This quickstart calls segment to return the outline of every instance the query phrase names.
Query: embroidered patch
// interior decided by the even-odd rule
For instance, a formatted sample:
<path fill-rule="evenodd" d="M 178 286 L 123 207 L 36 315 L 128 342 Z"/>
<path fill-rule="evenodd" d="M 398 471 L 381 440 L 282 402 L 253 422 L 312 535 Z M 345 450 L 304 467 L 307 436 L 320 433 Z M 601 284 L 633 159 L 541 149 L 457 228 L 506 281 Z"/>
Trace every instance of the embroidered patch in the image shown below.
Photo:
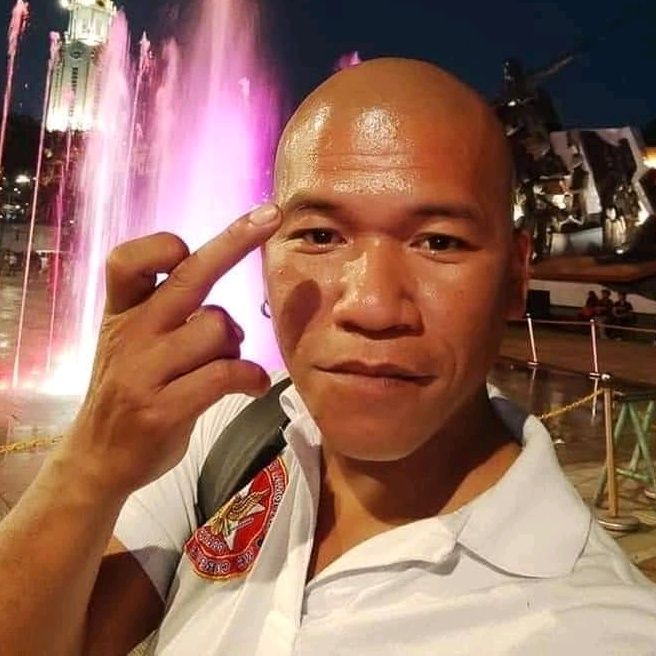
<path fill-rule="evenodd" d="M 257 475 L 249 485 L 238 493 L 229 501 L 203 526 L 196 531 L 185 545 L 185 552 L 195 572 L 200 576 L 217 581 L 244 575 L 250 570 L 256 559 L 279 506 L 288 482 L 287 470 L 281 457 L 278 457 Z"/>

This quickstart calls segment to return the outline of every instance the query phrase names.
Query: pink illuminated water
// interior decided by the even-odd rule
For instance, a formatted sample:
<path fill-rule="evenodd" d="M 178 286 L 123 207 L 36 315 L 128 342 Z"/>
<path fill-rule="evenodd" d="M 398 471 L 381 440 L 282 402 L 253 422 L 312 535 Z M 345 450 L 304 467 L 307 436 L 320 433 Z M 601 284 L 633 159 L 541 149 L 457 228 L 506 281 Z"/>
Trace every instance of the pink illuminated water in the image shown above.
<path fill-rule="evenodd" d="M 356 66 L 362 63 L 362 60 L 360 56 L 358 51 L 354 51 L 343 55 L 339 58 L 334 67 L 334 71 L 339 71 L 351 67 Z"/>
<path fill-rule="evenodd" d="M 96 128 L 89 134 L 78 184 L 79 196 L 75 220 L 79 234 L 74 272 L 76 286 L 70 304 L 70 330 L 56 360 L 56 371 L 47 386 L 59 393 L 82 391 L 87 384 L 104 302 L 104 262 L 111 249 L 121 241 L 164 230 L 181 236 L 193 250 L 222 231 L 230 222 L 269 196 L 272 152 L 280 121 L 277 89 L 259 46 L 257 3 L 243 0 L 201 0 L 193 31 L 185 36 L 183 48 L 173 40 L 163 45 L 151 75 L 144 76 L 144 63 L 150 59 L 150 44 L 142 40 L 140 63 L 134 67 L 129 57 L 128 25 L 122 13 L 116 17 L 103 58 Z M 279 357 L 271 327 L 259 310 L 263 298 L 259 254 L 253 254 L 216 285 L 207 301 L 224 306 L 247 331 L 242 354 L 270 368 L 279 366 Z"/>
<path fill-rule="evenodd" d="M 17 0 L 13 8 L 8 29 L 7 70 L 6 84 L 4 93 L 2 117 L 0 124 L 0 172 L 2 171 L 3 163 L 6 132 L 12 97 L 15 65 L 21 36 L 25 29 L 29 15 L 29 5 L 23 0 Z"/>
<path fill-rule="evenodd" d="M 44 150 L 46 111 L 48 105 L 54 70 L 59 58 L 61 44 L 60 35 L 55 32 L 50 32 L 50 52 L 46 77 L 46 84 L 43 101 L 43 108 L 36 168 L 34 189 L 31 206 L 31 212 L 25 261 L 23 273 L 23 282 L 13 368 L 12 385 L 15 389 L 20 383 L 20 363 L 22 352 L 23 334 L 25 326 L 25 313 L 27 300 L 31 260 L 30 256 L 33 250 L 34 236 L 40 189 Z"/>

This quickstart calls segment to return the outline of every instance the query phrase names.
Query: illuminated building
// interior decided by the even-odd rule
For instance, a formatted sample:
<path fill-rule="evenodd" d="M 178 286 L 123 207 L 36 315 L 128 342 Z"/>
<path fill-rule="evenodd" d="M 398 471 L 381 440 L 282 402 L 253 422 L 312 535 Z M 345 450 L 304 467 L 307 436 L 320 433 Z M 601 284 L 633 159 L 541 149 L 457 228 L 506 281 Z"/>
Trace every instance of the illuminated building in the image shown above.
<path fill-rule="evenodd" d="M 69 12 L 69 27 L 64 35 L 60 59 L 54 74 L 46 125 L 48 131 L 85 131 L 92 128 L 95 104 L 97 71 L 100 52 L 108 37 L 113 18 L 116 14 L 116 8 L 112 0 L 60 0 L 61 6 Z"/>

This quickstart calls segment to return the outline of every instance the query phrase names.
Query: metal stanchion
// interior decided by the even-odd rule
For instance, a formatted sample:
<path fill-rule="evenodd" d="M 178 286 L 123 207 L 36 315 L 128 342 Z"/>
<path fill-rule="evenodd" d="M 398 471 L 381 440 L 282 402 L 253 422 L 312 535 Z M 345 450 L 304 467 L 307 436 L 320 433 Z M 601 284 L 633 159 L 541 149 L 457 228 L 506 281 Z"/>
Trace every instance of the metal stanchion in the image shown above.
<path fill-rule="evenodd" d="M 599 370 L 599 366 L 597 344 L 597 337 L 596 324 L 593 318 L 590 321 L 591 337 L 592 347 L 593 369 L 589 375 L 592 378 L 601 378 L 601 374 Z"/>
<path fill-rule="evenodd" d="M 598 513 L 597 518 L 600 524 L 607 530 L 621 532 L 631 532 L 639 529 L 640 523 L 638 519 L 630 515 L 619 515 L 619 508 L 617 492 L 617 480 L 615 460 L 615 445 L 613 437 L 612 390 L 607 385 L 604 389 L 604 415 L 606 446 L 606 456 L 608 503 L 608 512 L 603 514 Z"/>
<path fill-rule="evenodd" d="M 535 384 L 537 373 L 537 367 L 531 367 L 530 375 L 529 390 L 529 397 L 532 403 L 534 396 Z"/>
<path fill-rule="evenodd" d="M 530 314 L 526 315 L 529 334 L 530 343 L 532 360 L 527 363 L 530 367 L 538 367 L 539 365 L 538 359 L 534 332 L 532 319 Z"/>
<path fill-rule="evenodd" d="M 593 421 L 596 417 L 597 411 L 597 397 L 596 395 L 598 391 L 600 382 L 600 378 L 595 378 L 594 383 L 594 390 L 595 396 L 592 400 L 591 413 Z"/>

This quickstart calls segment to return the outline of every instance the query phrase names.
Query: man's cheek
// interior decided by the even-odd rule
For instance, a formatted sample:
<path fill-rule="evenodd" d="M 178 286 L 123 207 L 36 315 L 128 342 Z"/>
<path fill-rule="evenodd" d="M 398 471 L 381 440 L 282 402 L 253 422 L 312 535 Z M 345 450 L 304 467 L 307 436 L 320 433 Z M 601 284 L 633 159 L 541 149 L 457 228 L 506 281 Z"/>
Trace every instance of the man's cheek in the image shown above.
<path fill-rule="evenodd" d="M 279 252 L 271 250 L 268 257 L 267 280 L 270 302 L 274 324 L 279 343 L 286 361 L 293 355 L 301 338 L 321 308 L 323 296 L 320 281 L 315 280 L 304 266 L 298 266 L 293 255 L 287 254 L 283 258 Z"/>
<path fill-rule="evenodd" d="M 292 353 L 296 348 L 301 337 L 306 331 L 320 309 L 322 302 L 321 289 L 315 280 L 306 279 L 293 284 L 287 285 L 279 299 L 278 316 L 281 344 L 286 353 Z"/>

